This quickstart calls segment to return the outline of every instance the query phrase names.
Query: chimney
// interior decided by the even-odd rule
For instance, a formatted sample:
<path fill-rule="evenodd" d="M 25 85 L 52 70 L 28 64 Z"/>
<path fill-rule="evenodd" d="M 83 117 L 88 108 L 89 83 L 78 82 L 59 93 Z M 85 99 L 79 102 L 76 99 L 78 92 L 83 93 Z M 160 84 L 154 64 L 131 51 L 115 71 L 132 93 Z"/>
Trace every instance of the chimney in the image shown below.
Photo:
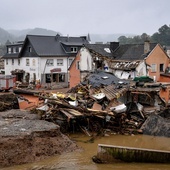
<path fill-rule="evenodd" d="M 148 53 L 150 50 L 150 41 L 148 40 L 147 39 L 144 43 L 144 54 Z"/>
<path fill-rule="evenodd" d="M 60 36 L 61 35 L 57 33 L 56 37 L 54 38 L 57 40 L 58 40 Z"/>
<path fill-rule="evenodd" d="M 112 52 L 117 48 L 119 47 L 119 42 L 110 42 L 110 49 Z"/>
<path fill-rule="evenodd" d="M 69 42 L 69 34 L 67 34 L 67 42 Z"/>

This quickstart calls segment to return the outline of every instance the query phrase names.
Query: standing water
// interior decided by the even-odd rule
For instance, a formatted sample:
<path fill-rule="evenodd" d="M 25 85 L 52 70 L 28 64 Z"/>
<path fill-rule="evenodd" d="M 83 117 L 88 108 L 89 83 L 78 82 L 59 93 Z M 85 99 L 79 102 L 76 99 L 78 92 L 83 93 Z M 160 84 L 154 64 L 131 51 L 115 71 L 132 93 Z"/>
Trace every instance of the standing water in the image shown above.
<path fill-rule="evenodd" d="M 150 136 L 144 135 L 127 136 L 123 135 L 112 135 L 103 137 L 99 137 L 95 139 L 93 143 L 89 142 L 90 137 L 80 134 L 69 135 L 71 139 L 77 142 L 78 146 L 82 147 L 83 149 L 82 151 L 78 152 L 66 153 L 61 155 L 57 155 L 41 161 L 39 162 L 16 166 L 6 168 L 2 168 L 2 170 L 59 170 L 57 169 L 66 170 L 114 170 L 169 170 L 170 168 L 170 164 L 142 163 L 128 163 L 122 162 L 111 164 L 97 164 L 93 162 L 91 158 L 95 155 L 97 154 L 97 148 L 98 144 L 105 144 L 112 145 L 125 146 L 143 148 L 170 151 L 170 138 Z"/>

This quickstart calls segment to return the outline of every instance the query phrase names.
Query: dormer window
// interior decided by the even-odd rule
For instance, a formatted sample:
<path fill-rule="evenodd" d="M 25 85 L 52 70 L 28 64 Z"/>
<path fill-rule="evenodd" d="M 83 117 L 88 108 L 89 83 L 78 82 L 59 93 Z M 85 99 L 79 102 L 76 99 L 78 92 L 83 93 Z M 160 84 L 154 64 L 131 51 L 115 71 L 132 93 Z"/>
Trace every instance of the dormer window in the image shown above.
<path fill-rule="evenodd" d="M 71 47 L 71 51 L 72 53 L 76 53 L 77 51 L 77 47 Z"/>
<path fill-rule="evenodd" d="M 13 53 L 16 53 L 16 49 L 17 48 L 13 47 Z"/>
<path fill-rule="evenodd" d="M 10 55 L 11 51 L 11 47 L 8 47 L 8 52 Z"/>

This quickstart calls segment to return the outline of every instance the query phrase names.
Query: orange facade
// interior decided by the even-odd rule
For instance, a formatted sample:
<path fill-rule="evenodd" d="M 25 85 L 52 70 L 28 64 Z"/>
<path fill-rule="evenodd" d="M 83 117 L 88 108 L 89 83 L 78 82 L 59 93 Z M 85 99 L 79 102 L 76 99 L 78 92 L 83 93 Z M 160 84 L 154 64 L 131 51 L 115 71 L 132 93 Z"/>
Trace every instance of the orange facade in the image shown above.
<path fill-rule="evenodd" d="M 157 44 L 153 51 L 152 51 L 146 59 L 146 64 L 148 64 L 151 68 L 154 64 L 155 68 L 156 69 L 152 69 L 150 68 L 148 73 L 150 77 L 154 78 L 156 82 L 157 81 L 160 81 L 160 74 L 165 72 L 165 70 L 168 66 L 169 62 L 169 58 L 165 52 L 159 44 Z"/>
<path fill-rule="evenodd" d="M 80 51 L 75 58 L 69 69 L 70 80 L 69 84 L 70 82 L 70 87 L 69 85 L 70 88 L 74 87 L 80 83 L 80 72 L 79 68 L 80 56 Z"/>

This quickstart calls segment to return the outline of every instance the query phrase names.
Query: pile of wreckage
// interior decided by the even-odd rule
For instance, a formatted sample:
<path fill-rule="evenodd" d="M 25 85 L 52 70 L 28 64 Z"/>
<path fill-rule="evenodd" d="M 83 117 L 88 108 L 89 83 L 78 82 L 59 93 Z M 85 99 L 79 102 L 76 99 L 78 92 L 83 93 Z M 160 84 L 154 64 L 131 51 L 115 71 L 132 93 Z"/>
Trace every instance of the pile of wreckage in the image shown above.
<path fill-rule="evenodd" d="M 155 83 L 143 83 L 118 79 L 112 74 L 102 72 L 92 74 L 86 78 L 84 82 L 79 84 L 71 89 L 65 93 L 49 93 L 45 92 L 36 94 L 39 98 L 39 99 L 43 100 L 43 105 L 40 107 L 32 110 L 32 112 L 40 114 L 42 119 L 59 124 L 61 132 L 65 133 L 70 132 L 76 132 L 81 131 L 90 136 L 94 134 L 104 134 L 106 131 L 111 133 L 128 134 L 132 134 L 143 133 L 142 128 L 141 128 L 144 123 L 151 114 L 157 114 L 155 115 L 163 114 L 167 109 L 163 100 L 159 97 L 159 91 L 162 85 Z"/>

